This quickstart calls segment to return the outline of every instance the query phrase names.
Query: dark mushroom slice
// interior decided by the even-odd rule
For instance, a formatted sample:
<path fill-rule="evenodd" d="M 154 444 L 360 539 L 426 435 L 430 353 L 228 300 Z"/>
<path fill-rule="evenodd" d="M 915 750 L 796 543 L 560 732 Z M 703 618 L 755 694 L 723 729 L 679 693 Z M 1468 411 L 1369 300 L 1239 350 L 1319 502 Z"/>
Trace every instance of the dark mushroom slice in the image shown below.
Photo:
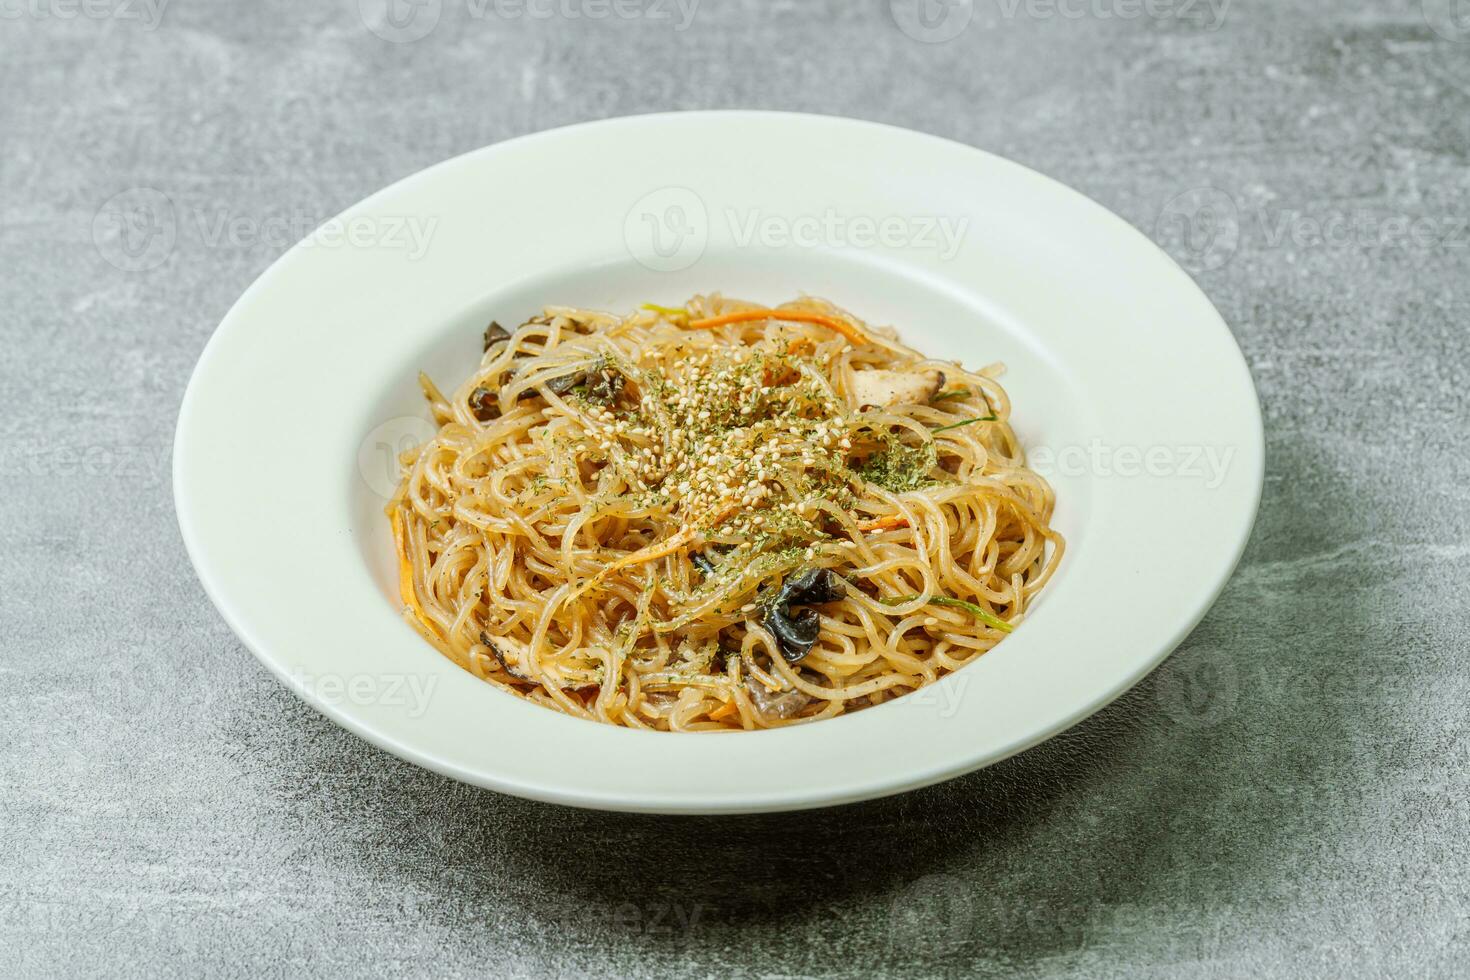
<path fill-rule="evenodd" d="M 691 552 L 690 557 L 691 563 L 703 573 L 707 577 L 712 577 L 716 572 L 716 568 L 712 561 L 702 552 Z"/>
<path fill-rule="evenodd" d="M 611 367 L 603 366 L 597 368 L 575 372 L 546 381 L 546 388 L 554 394 L 561 396 L 580 388 L 589 399 L 605 404 L 613 402 L 622 391 L 624 384 L 624 377 Z M 533 389 L 522 393 L 521 398 L 536 393 Z"/>
<path fill-rule="evenodd" d="M 798 690 L 784 691 L 770 691 L 757 679 L 751 677 L 746 680 L 746 691 L 757 712 L 765 718 L 785 720 L 795 717 L 816 699 Z"/>
<path fill-rule="evenodd" d="M 741 657 L 741 643 L 725 631 L 721 631 L 717 637 L 717 648 L 714 660 L 714 672 L 722 674 L 726 672 L 731 661 Z"/>
<path fill-rule="evenodd" d="M 548 390 L 559 396 L 564 395 L 586 380 L 588 372 L 582 371 L 551 379 L 545 383 Z"/>
<path fill-rule="evenodd" d="M 480 636 L 481 641 L 489 648 L 503 669 L 513 678 L 524 681 L 532 682 L 533 678 L 519 670 L 520 656 L 511 643 L 490 636 L 486 631 L 481 631 Z"/>
<path fill-rule="evenodd" d="M 571 390 L 585 378 L 586 372 L 575 372 L 571 374 L 552 379 L 544 384 L 549 390 L 558 395 L 562 395 Z M 538 387 L 532 386 L 521 391 L 516 397 L 517 402 L 541 395 Z M 517 370 L 507 370 L 500 375 L 499 382 L 499 387 L 503 387 L 513 381 L 517 375 Z M 515 365 L 530 358 L 515 358 L 511 364 Z"/>
<path fill-rule="evenodd" d="M 487 351 L 496 343 L 507 340 L 511 337 L 511 333 L 504 328 L 496 321 L 491 321 L 483 333 L 483 350 Z"/>
<path fill-rule="evenodd" d="M 489 421 L 499 418 L 501 414 L 497 393 L 486 387 L 479 386 L 472 391 L 468 399 L 468 405 L 475 418 L 481 422 Z"/>
<path fill-rule="evenodd" d="M 798 663 L 809 653 L 819 637 L 820 617 L 815 609 L 805 608 L 793 613 L 793 606 L 811 606 L 839 600 L 845 596 L 846 589 L 842 578 L 826 568 L 808 568 L 786 580 L 773 599 L 765 604 L 763 624 L 775 637 L 782 656 L 790 664 Z"/>
<path fill-rule="evenodd" d="M 587 388 L 587 394 L 589 398 L 605 405 L 609 405 L 616 400 L 623 390 L 625 380 L 622 374 L 607 366 L 593 374 L 589 380 Z"/>

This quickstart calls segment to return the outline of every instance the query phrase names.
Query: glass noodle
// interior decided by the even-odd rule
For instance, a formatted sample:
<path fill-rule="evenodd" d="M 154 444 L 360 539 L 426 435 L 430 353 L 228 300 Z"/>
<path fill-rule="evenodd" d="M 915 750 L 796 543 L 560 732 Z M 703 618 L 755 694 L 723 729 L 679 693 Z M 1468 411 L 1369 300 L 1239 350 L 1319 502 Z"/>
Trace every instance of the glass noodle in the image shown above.
<path fill-rule="evenodd" d="M 439 433 L 402 457 L 403 481 L 389 505 L 406 618 L 445 655 L 490 684 L 558 711 L 611 724 L 675 731 L 760 729 L 833 717 L 910 693 L 981 657 L 1017 626 L 1063 556 L 1064 541 L 1049 525 L 1055 503 L 1050 486 L 1030 469 L 1008 421 L 1012 406 L 993 369 L 975 371 L 925 356 L 835 306 L 810 297 L 770 310 L 717 296 L 697 296 L 681 307 L 648 306 L 626 317 L 554 306 L 512 331 L 491 325 L 482 362 L 466 382 L 448 396 L 423 379 Z"/>

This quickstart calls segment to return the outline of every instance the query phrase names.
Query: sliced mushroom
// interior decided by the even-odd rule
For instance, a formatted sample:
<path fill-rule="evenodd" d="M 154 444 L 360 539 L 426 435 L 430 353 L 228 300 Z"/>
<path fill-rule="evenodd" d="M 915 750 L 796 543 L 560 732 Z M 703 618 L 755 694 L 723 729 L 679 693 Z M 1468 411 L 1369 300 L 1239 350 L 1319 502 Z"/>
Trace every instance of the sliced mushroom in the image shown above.
<path fill-rule="evenodd" d="M 946 380 L 943 372 L 932 369 L 920 372 L 896 371 L 875 369 L 855 372 L 850 389 L 850 395 L 855 408 L 872 407 L 885 408 L 899 404 L 924 404 L 940 391 Z"/>
<path fill-rule="evenodd" d="M 799 690 L 784 691 L 770 691 L 758 680 L 752 677 L 747 680 L 746 689 L 752 703 L 759 714 L 768 719 L 786 720 L 796 716 L 802 710 L 812 703 L 814 699 Z"/>
<path fill-rule="evenodd" d="M 506 638 L 490 636 L 485 630 L 480 632 L 480 641 L 488 647 L 502 668 L 514 679 L 535 684 L 537 680 L 525 671 L 527 652 L 523 646 Z M 599 668 L 573 668 L 555 670 L 543 680 L 564 690 L 581 691 L 599 686 L 601 682 L 601 672 Z"/>
<path fill-rule="evenodd" d="M 514 678 L 528 682 L 534 680 L 520 668 L 523 663 L 524 653 L 510 640 L 490 636 L 487 632 L 481 630 L 480 639 L 491 651 L 503 669 Z"/>

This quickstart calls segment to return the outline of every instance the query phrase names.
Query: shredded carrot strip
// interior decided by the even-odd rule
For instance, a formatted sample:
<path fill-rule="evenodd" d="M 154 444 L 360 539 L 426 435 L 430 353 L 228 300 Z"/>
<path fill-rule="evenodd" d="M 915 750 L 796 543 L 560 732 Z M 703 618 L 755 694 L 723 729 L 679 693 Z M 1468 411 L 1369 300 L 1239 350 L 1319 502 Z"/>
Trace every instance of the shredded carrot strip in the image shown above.
<path fill-rule="evenodd" d="M 768 319 L 777 319 L 822 325 L 839 333 L 856 346 L 869 342 L 867 336 L 855 326 L 843 320 L 823 314 L 797 310 L 755 309 L 736 312 L 688 322 L 689 329 L 710 329 L 736 323 Z"/>
<path fill-rule="evenodd" d="M 585 584 L 573 592 L 566 601 L 576 597 L 599 584 L 607 577 L 621 570 L 662 558 L 675 553 L 700 540 L 701 532 L 692 524 L 667 538 L 644 547 L 611 563 L 595 575 Z M 717 525 L 741 509 L 738 504 L 727 507 L 707 522 L 709 526 Z"/>
<path fill-rule="evenodd" d="M 400 509 L 396 509 L 389 515 L 399 564 L 399 587 L 402 600 L 419 622 L 435 636 L 441 636 L 440 632 L 428 618 L 419 602 L 413 584 L 412 566 L 406 554 L 405 536 Z"/>
<path fill-rule="evenodd" d="M 904 517 L 897 514 L 857 524 L 857 528 L 862 531 L 885 531 L 908 526 L 908 520 Z"/>
<path fill-rule="evenodd" d="M 623 569 L 656 560 L 678 551 L 690 544 L 696 539 L 698 532 L 694 527 L 688 527 L 661 541 L 656 542 L 611 563 L 594 576 L 589 585 L 595 585 L 607 577 Z"/>
<path fill-rule="evenodd" d="M 738 715 L 738 705 L 733 701 L 723 703 L 721 707 L 716 709 L 709 714 L 710 720 L 719 721 Z"/>

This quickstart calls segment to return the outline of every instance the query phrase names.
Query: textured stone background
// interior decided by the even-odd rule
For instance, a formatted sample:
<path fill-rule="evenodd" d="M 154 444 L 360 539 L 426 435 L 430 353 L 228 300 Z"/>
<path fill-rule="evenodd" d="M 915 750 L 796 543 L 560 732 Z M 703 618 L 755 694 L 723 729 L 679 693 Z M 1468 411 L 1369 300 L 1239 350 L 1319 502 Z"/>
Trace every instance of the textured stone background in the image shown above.
<path fill-rule="evenodd" d="M 588 974 L 1177 976 L 1450 975 L 1470 951 L 1467 707 L 1470 361 L 1470 12 L 1448 0 L 1154 0 L 1143 17 L 1131 0 L 1071 2 L 976 0 L 971 23 L 944 44 L 906 36 L 884 0 L 701 2 L 687 27 L 637 2 L 638 19 L 510 18 L 427 0 L 434 32 L 411 43 L 382 40 L 381 1 L 313 3 L 172 0 L 157 18 L 156 0 L 5 0 L 0 5 L 0 391 L 3 407 L 0 971 L 7 975 Z M 564 123 L 665 108 L 766 107 L 844 114 L 905 125 L 994 150 L 1069 182 L 1160 238 L 1194 271 L 1236 332 L 1262 392 L 1269 464 L 1261 518 L 1243 565 L 1218 605 L 1175 657 L 1129 696 L 1064 736 L 993 769 L 904 797 L 828 812 L 740 819 L 642 819 L 538 805 L 455 785 L 362 744 L 303 707 L 235 642 L 196 583 L 175 528 L 166 469 L 177 404 L 200 349 L 229 304 L 285 247 L 265 223 L 318 222 L 387 183 L 466 149 Z M 157 267 L 133 271 L 99 216 L 109 198 L 142 187 L 169 196 L 178 237 Z"/>

